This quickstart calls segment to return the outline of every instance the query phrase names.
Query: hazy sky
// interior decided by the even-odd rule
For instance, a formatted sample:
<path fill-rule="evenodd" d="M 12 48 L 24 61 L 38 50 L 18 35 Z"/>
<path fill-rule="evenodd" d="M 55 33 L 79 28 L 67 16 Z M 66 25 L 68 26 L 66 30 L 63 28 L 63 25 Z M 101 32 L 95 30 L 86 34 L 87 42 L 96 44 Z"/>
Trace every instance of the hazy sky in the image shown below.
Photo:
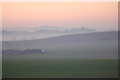
<path fill-rule="evenodd" d="M 52 1 L 56 2 L 54 1 L 61 2 L 69 2 L 67 1 L 72 2 L 119 2 L 119 0 L 0 0 L 3 2 L 49 2 L 47 1 L 54 2 Z"/>
<path fill-rule="evenodd" d="M 114 28 L 112 29 L 117 29 L 118 17 L 118 3 L 116 2 L 3 2 L 2 7 L 3 12 L 2 10 L 3 17 L 2 19 L 3 23 L 3 27 L 32 27 L 49 26 L 53 26 L 70 27 L 77 27 L 84 26 L 90 28 L 94 28 L 98 29 L 102 28 L 109 29 Z"/>

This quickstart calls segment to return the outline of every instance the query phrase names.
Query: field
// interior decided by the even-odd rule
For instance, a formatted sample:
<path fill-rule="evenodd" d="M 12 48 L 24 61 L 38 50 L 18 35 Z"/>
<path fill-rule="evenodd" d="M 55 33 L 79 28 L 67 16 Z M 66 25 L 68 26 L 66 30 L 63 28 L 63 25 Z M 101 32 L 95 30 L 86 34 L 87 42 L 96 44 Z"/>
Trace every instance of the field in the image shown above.
<path fill-rule="evenodd" d="M 118 56 L 118 39 L 117 32 L 98 32 L 94 33 L 78 34 L 77 34 L 61 36 L 57 37 L 53 37 L 44 39 L 26 40 L 20 41 L 13 41 L 3 42 L 2 46 L 4 50 L 5 49 L 13 49 L 17 50 L 28 49 L 41 49 L 46 51 L 46 53 L 42 54 L 34 54 L 36 53 L 31 54 L 27 54 L 27 55 L 23 53 L 19 54 L 18 53 L 12 54 L 4 54 L 2 55 L 3 63 L 2 62 L 3 70 L 3 78 L 111 78 L 118 77 L 118 60 L 117 62 Z"/>
<path fill-rule="evenodd" d="M 113 59 L 83 59 L 79 60 L 81 59 L 77 60 L 3 60 L 3 78 L 92 78 L 110 78 L 117 77 L 118 69 L 117 60 Z"/>

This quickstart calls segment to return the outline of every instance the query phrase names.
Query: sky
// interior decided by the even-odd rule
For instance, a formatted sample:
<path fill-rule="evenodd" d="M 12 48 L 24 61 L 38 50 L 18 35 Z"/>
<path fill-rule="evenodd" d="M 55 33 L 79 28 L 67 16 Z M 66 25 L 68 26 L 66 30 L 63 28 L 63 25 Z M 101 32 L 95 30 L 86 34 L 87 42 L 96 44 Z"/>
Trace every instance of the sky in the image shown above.
<path fill-rule="evenodd" d="M 100 29 L 117 29 L 118 23 L 118 3 L 116 2 L 2 2 L 2 23 L 3 28 L 25 28 L 49 26 L 59 26 L 64 28 L 77 27 L 84 26 L 89 28 Z"/>
<path fill-rule="evenodd" d="M 51 2 L 55 1 L 60 2 L 69 2 L 67 1 L 72 2 L 119 2 L 119 0 L 0 0 L 3 2 L 46 2 L 50 1 Z"/>
<path fill-rule="evenodd" d="M 2 27 L 2 4 L 0 3 L 0 31 Z M 0 39 L 2 38 L 2 33 L 0 32 Z M 1 44 L 0 44 L 0 48 L 1 48 Z M 1 43 L 1 42 L 0 42 Z"/>

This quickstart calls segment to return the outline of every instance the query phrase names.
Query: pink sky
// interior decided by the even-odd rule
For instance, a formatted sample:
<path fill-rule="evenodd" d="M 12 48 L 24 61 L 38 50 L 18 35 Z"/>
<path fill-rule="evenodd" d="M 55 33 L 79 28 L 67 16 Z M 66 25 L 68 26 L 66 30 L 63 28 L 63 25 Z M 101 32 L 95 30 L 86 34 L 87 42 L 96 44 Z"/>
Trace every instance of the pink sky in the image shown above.
<path fill-rule="evenodd" d="M 75 27 L 83 25 L 87 27 L 94 28 L 117 28 L 118 13 L 117 9 L 118 7 L 117 2 L 3 2 L 2 8 L 3 10 L 3 27 L 32 27 L 49 26 L 54 26 L 71 27 Z"/>

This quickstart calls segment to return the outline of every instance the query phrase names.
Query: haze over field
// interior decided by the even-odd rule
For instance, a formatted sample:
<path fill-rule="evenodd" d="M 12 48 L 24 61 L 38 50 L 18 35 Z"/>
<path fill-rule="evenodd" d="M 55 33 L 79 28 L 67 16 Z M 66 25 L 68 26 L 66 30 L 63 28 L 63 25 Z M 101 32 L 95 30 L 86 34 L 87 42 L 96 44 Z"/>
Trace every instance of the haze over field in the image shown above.
<path fill-rule="evenodd" d="M 44 39 L 28 40 L 22 41 L 15 41 L 3 42 L 3 50 L 6 49 L 14 49 L 18 50 L 27 49 L 42 49 L 46 51 L 46 54 L 41 55 L 37 56 L 25 57 L 27 60 L 27 58 L 36 59 L 68 59 L 99 59 L 117 59 L 118 52 L 118 35 L 117 31 L 113 31 L 115 32 L 98 32 L 94 33 L 78 34 L 69 35 L 57 37 L 53 37 Z M 6 56 L 5 56 L 5 58 L 10 58 Z M 24 56 L 20 58 L 24 58 Z M 17 59 L 19 57 L 18 55 Z M 13 57 L 12 57 L 13 59 L 15 58 Z M 4 59 L 4 56 L 3 57 Z"/>

